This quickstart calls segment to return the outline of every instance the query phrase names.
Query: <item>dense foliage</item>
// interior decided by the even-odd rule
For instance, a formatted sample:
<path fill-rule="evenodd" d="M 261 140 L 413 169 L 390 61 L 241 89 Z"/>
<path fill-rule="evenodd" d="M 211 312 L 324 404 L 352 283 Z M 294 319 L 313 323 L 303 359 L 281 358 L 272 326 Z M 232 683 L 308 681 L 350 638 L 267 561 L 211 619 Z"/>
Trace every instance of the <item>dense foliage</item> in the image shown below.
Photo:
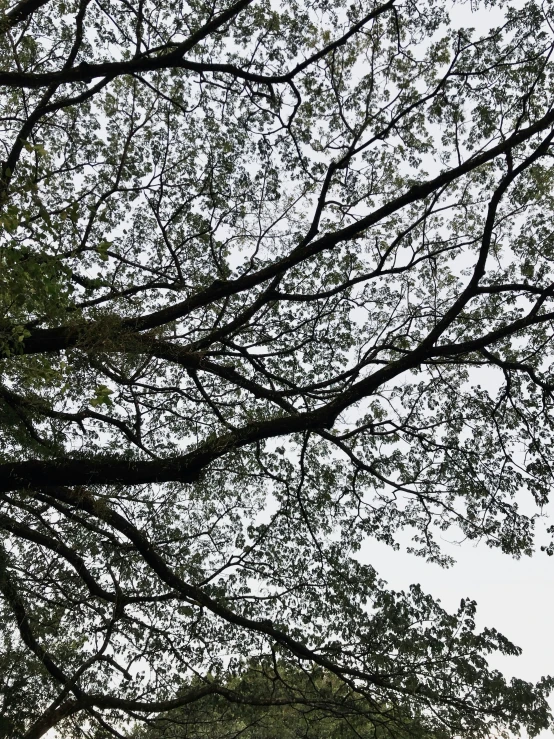
<path fill-rule="evenodd" d="M 422 732 L 421 724 L 402 714 L 397 706 L 382 706 L 378 715 L 368 700 L 358 695 L 338 677 L 320 668 L 293 668 L 288 664 L 266 659 L 238 666 L 229 672 L 227 681 L 221 688 L 221 694 L 214 694 L 201 701 L 195 701 L 160 715 L 138 730 L 133 739 L 227 739 L 328 739 L 358 739 L 365 736 L 374 739 L 386 739 L 392 735 L 408 739 L 451 739 L 447 730 L 437 733 Z M 248 696 L 249 703 L 237 703 L 234 699 L 237 693 Z M 368 721 L 367 714 L 374 716 L 374 721 Z M 203 682 L 196 679 L 196 685 L 200 686 Z M 187 691 L 194 686 L 188 684 Z"/>
<path fill-rule="evenodd" d="M 57 737 L 127 737 L 164 728 L 170 737 L 204 736 L 178 729 L 200 715 L 231 716 L 230 731 L 283 716 L 280 736 L 287 736 L 286 717 L 309 715 L 333 737 L 366 736 L 484 737 L 527 729 L 534 736 L 549 724 L 549 678 L 536 685 L 504 678 L 486 665 L 489 652 L 517 654 L 518 649 L 493 629 L 476 633 L 472 600 L 451 615 L 416 587 L 393 593 L 359 554 L 368 536 L 398 547 L 398 532 L 408 532 L 413 553 L 448 566 L 437 542 L 445 529 L 517 556 L 533 552 L 535 516 L 545 507 L 552 482 L 554 274 L 553 107 L 554 10 L 550 1 L 455 4 L 441 0 L 238 0 L 21 0 L 13 7 L 1 0 L 0 155 L 0 736 L 38 739 L 54 728 Z M 293 720 L 291 732 L 312 738 L 315 724 L 304 730 Z"/>

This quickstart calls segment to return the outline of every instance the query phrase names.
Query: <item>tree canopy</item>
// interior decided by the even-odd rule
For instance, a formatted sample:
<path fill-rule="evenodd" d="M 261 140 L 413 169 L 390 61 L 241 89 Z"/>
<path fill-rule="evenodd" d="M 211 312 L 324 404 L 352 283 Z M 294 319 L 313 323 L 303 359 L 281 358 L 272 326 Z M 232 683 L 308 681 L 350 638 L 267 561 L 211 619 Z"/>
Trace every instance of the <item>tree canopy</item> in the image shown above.
<path fill-rule="evenodd" d="M 160 715 L 146 726 L 139 729 L 134 739 L 236 739 L 239 735 L 243 739 L 356 739 L 363 737 L 382 739 L 392 736 L 414 739 L 451 739 L 447 731 L 420 734 L 422 727 L 419 723 L 402 714 L 398 706 L 381 706 L 380 715 L 376 714 L 370 703 L 333 674 L 316 666 L 309 669 L 294 667 L 278 660 L 266 659 L 238 665 L 230 671 L 222 694 L 207 696 L 205 700 L 193 702 Z M 232 699 L 237 691 L 250 696 L 250 703 L 238 703 Z M 261 700 L 271 695 L 271 702 Z M 374 720 L 368 720 L 367 715 L 372 715 Z M 334 711 L 329 711 L 330 702 Z"/>
<path fill-rule="evenodd" d="M 487 663 L 489 653 L 517 654 L 519 649 L 494 629 L 475 630 L 475 602 L 466 598 L 453 615 L 416 586 L 393 592 L 359 551 L 370 536 L 397 548 L 409 536 L 411 552 L 447 567 L 441 534 L 483 542 L 517 558 L 535 550 L 535 520 L 547 504 L 553 474 L 554 182 L 554 10 L 550 1 L 454 3 L 444 0 L 238 0 L 20 0 L 14 6 L 3 0 L 0 9 L 0 267 L 0 734 L 9 737 L 95 737 L 168 736 L 205 737 L 197 722 L 203 714 L 245 739 L 244 726 L 275 721 L 304 737 L 482 737 L 541 732 L 551 721 L 547 698 L 554 681 L 507 680 Z"/>

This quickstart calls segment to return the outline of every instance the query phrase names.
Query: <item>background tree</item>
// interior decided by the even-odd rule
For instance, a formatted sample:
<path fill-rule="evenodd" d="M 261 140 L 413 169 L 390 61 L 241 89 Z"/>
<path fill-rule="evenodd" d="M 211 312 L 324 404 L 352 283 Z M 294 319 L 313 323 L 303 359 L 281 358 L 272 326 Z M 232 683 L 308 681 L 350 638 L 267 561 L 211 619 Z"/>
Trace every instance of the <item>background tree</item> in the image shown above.
<path fill-rule="evenodd" d="M 229 691 L 229 696 L 217 695 L 202 701 L 195 702 L 158 716 L 136 732 L 140 739 L 200 738 L 229 739 L 297 739 L 358 739 L 362 737 L 384 738 L 393 735 L 414 738 L 420 736 L 436 739 L 448 739 L 448 732 L 419 734 L 421 726 L 401 714 L 397 706 L 381 707 L 380 716 L 375 714 L 374 707 L 332 673 L 317 667 L 308 670 L 273 659 L 241 664 L 231 670 L 225 686 Z M 238 689 L 242 695 L 249 694 L 251 704 L 243 704 L 233 701 Z M 367 720 L 366 714 L 377 716 L 377 724 Z"/>
<path fill-rule="evenodd" d="M 364 726 L 392 735 L 488 737 L 526 729 L 535 735 L 551 721 L 546 696 L 553 683 L 507 682 L 485 662 L 491 650 L 516 655 L 518 649 L 492 628 L 476 634 L 471 600 L 450 615 L 418 588 L 392 593 L 357 553 L 368 535 L 398 547 L 397 533 L 408 530 L 414 553 L 446 565 L 435 536 L 446 529 L 518 556 L 532 552 L 535 516 L 546 505 L 552 480 L 553 174 L 552 4 L 499 2 L 497 27 L 483 35 L 453 26 L 444 0 L 345 3 L 341 0 L 153 2 L 149 0 L 23 0 L 1 8 L 1 136 L 0 453 L 1 730 L 9 737 L 39 738 L 54 726 L 59 736 L 129 736 L 142 724 L 185 706 L 251 716 L 261 700 L 304 712 L 314 695 L 289 690 L 281 675 L 323 671 L 334 682 L 313 709 L 338 721 L 356 709 Z M 247 671 L 233 683 L 236 664 L 264 664 L 267 659 L 284 666 L 260 687 Z"/>

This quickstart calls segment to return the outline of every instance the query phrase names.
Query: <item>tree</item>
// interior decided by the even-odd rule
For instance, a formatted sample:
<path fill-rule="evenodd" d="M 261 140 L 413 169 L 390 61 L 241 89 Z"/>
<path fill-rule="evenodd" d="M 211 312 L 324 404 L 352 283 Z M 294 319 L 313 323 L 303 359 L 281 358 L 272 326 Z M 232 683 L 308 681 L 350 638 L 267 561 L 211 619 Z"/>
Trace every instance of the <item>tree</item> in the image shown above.
<path fill-rule="evenodd" d="M 354 692 L 333 674 L 317 667 L 307 670 L 275 660 L 264 660 L 238 666 L 229 677 L 225 686 L 231 695 L 214 695 L 201 702 L 194 702 L 157 717 L 146 727 L 140 729 L 137 735 L 138 739 L 167 739 L 188 737 L 218 739 L 291 739 L 357 739 L 361 736 L 383 739 L 392 735 L 413 738 L 419 736 L 420 726 L 401 714 L 396 706 L 382 707 L 377 724 L 367 721 L 366 715 L 376 713 L 369 703 Z M 238 689 L 242 695 L 249 694 L 252 701 L 249 705 L 238 704 L 232 700 Z M 435 739 L 448 739 L 449 733 L 422 734 Z"/>
<path fill-rule="evenodd" d="M 56 736 L 130 736 L 148 721 L 229 706 L 237 722 L 264 705 L 272 716 L 280 705 L 340 720 L 356 711 L 364 725 L 392 736 L 505 736 L 524 727 L 534 736 L 550 722 L 548 677 L 534 685 L 504 678 L 486 663 L 490 651 L 517 654 L 519 650 L 493 628 L 476 633 L 471 599 L 451 615 L 418 588 L 392 593 L 358 552 L 368 536 L 398 547 L 398 532 L 409 531 L 413 553 L 448 566 L 436 535 L 447 529 L 517 557 L 533 552 L 535 519 L 546 504 L 552 482 L 554 257 L 552 176 L 554 20 L 550 3 L 482 3 L 480 22 L 494 12 L 494 28 L 483 34 L 453 24 L 445 0 L 237 2 L 122 0 L 24 0 L 1 8 L 2 105 L 0 356 L 0 454 L 1 730 L 6 736 L 36 739 L 55 727 Z M 285 675 L 311 674 L 332 676 L 328 692 L 291 691 Z M 260 685 L 244 665 L 282 665 Z"/>

